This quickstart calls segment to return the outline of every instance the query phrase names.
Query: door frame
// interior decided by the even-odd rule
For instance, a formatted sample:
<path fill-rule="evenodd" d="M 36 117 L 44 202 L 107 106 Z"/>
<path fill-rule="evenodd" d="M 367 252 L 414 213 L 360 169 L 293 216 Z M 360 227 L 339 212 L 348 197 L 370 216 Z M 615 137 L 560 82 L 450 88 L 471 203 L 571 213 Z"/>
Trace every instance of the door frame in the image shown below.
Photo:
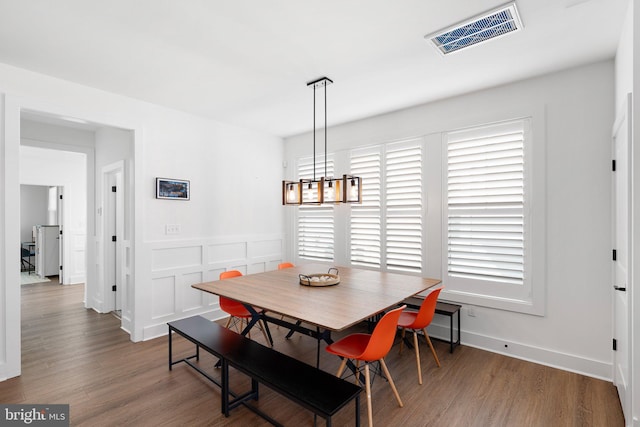
<path fill-rule="evenodd" d="M 0 226 L 5 238 L 0 248 L 0 275 L 5 280 L 0 280 L 0 291 L 4 291 L 3 310 L 0 316 L 0 353 L 4 353 L 4 359 L 0 361 L 0 381 L 21 375 L 21 307 L 20 274 L 17 268 L 5 268 L 20 263 L 19 255 L 15 247 L 20 243 L 19 218 L 20 183 L 19 176 L 20 172 L 19 157 L 21 111 L 36 112 L 59 118 L 73 117 L 104 126 L 129 130 L 132 134 L 132 156 L 130 166 L 129 193 L 131 226 L 129 247 L 130 259 L 128 267 L 131 278 L 130 300 L 131 314 L 127 330 L 133 342 L 142 340 L 145 331 L 141 319 L 145 316 L 143 292 L 136 292 L 135 283 L 145 283 L 146 277 L 143 270 L 135 267 L 135 260 L 145 259 L 141 243 L 143 236 L 143 198 L 134 196 L 143 193 L 143 167 L 134 167 L 143 155 L 143 127 L 140 122 L 133 122 L 123 117 L 115 121 L 111 113 L 97 113 L 81 105 L 76 108 L 52 104 L 50 100 L 0 93 L 0 135 L 0 161 L 4 170 L 0 180 L 4 186 L 4 193 L 0 195 L 0 202 L 4 209 L 0 209 Z M 90 280 L 96 286 L 97 281 L 95 263 L 97 258 L 95 242 L 95 195 L 95 173 L 94 156 L 88 156 L 88 169 L 93 172 L 87 176 L 87 231 L 87 285 L 85 289 L 85 307 L 89 305 L 88 296 Z"/>

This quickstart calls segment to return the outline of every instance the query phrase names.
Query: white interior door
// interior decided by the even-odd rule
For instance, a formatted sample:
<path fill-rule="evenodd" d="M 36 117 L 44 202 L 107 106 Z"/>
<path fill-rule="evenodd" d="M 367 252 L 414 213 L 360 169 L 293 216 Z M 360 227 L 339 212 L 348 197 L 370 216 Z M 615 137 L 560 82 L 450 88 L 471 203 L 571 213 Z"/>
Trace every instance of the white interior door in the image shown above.
<path fill-rule="evenodd" d="M 61 267 L 59 273 L 59 284 L 68 284 L 69 282 L 67 279 L 68 274 L 68 269 L 65 269 L 64 264 L 65 259 L 64 254 L 65 253 L 64 218 L 63 214 L 64 210 L 64 187 L 59 185 L 56 189 L 56 223 L 59 227 L 59 266 Z"/>
<path fill-rule="evenodd" d="M 616 121 L 613 131 L 613 144 L 615 165 L 614 180 L 614 247 L 615 251 L 614 272 L 613 310 L 614 314 L 614 383 L 617 388 L 625 418 L 628 422 L 631 418 L 631 388 L 630 363 L 631 359 L 630 312 L 630 288 L 631 284 L 629 267 L 630 253 L 630 189 L 630 151 L 631 129 L 630 125 L 631 109 L 631 99 L 629 94 L 626 100 L 626 104 Z"/>
<path fill-rule="evenodd" d="M 123 261 L 124 217 L 124 199 L 123 170 L 121 166 L 116 168 L 109 168 L 103 172 L 105 185 L 104 192 L 105 197 L 103 221 L 104 221 L 104 265 L 105 295 L 112 295 L 106 298 L 106 310 L 111 311 L 120 311 L 122 307 L 122 294 L 124 290 L 123 267 Z"/>

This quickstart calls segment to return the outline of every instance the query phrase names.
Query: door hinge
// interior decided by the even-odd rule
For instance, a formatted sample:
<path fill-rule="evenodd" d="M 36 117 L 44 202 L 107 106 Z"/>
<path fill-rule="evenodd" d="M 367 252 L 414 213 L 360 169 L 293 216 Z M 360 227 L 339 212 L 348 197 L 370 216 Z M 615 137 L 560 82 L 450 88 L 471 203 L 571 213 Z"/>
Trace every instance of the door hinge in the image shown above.
<path fill-rule="evenodd" d="M 613 248 L 612 255 L 612 260 L 615 261 L 617 260 L 617 251 L 614 249 Z"/>
<path fill-rule="evenodd" d="M 612 347 L 613 351 L 617 351 L 617 340 L 614 338 L 612 341 Z"/>
<path fill-rule="evenodd" d="M 62 200 L 63 199 L 63 195 L 59 195 L 59 199 Z"/>
<path fill-rule="evenodd" d="M 117 239 L 115 235 L 113 236 L 112 237 L 112 242 L 116 242 Z"/>
<path fill-rule="evenodd" d="M 63 270 L 63 266 L 61 264 L 59 267 L 60 272 L 61 271 Z"/>
<path fill-rule="evenodd" d="M 112 291 L 115 292 L 117 288 L 117 286 L 115 285 L 112 286 Z"/>
<path fill-rule="evenodd" d="M 614 158 L 612 161 L 612 171 L 615 172 L 616 170 L 616 161 Z"/>
<path fill-rule="evenodd" d="M 59 230 L 59 235 L 63 235 L 63 231 L 61 230 Z"/>
<path fill-rule="evenodd" d="M 116 186 L 112 186 L 111 189 L 111 191 L 115 193 L 116 191 Z"/>

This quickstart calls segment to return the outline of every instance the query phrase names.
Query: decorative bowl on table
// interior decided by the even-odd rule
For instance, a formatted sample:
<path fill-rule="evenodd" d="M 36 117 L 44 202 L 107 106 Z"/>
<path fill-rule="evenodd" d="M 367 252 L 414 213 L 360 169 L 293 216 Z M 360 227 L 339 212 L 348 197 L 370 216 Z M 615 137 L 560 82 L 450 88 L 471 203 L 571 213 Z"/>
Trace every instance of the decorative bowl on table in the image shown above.
<path fill-rule="evenodd" d="M 300 284 L 304 286 L 318 287 L 331 286 L 339 284 L 340 280 L 337 269 L 331 268 L 328 273 L 306 274 L 300 274 L 299 276 Z"/>

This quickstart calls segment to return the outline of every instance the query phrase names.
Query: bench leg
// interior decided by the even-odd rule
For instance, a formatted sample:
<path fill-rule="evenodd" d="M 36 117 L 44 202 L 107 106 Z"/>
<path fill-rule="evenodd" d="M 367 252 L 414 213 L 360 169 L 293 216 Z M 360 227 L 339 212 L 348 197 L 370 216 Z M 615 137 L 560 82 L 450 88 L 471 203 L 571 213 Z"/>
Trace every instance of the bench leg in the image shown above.
<path fill-rule="evenodd" d="M 453 337 L 453 315 L 451 315 L 450 318 L 450 353 L 453 353 L 454 344 Z"/>
<path fill-rule="evenodd" d="M 259 399 L 259 385 L 258 381 L 252 378 L 251 383 L 252 381 L 252 390 L 254 398 L 256 401 Z"/>
<path fill-rule="evenodd" d="M 460 310 L 458 310 L 457 313 L 458 326 L 457 333 L 457 345 L 460 345 L 461 339 L 461 333 L 460 314 Z"/>
<path fill-rule="evenodd" d="M 169 369 L 171 372 L 172 368 L 172 331 L 171 327 L 169 327 L 168 340 L 168 353 L 169 361 Z"/>
<path fill-rule="evenodd" d="M 227 361 L 221 358 L 221 411 L 227 418 L 229 415 L 229 398 L 230 394 L 229 385 L 229 369 Z"/>

